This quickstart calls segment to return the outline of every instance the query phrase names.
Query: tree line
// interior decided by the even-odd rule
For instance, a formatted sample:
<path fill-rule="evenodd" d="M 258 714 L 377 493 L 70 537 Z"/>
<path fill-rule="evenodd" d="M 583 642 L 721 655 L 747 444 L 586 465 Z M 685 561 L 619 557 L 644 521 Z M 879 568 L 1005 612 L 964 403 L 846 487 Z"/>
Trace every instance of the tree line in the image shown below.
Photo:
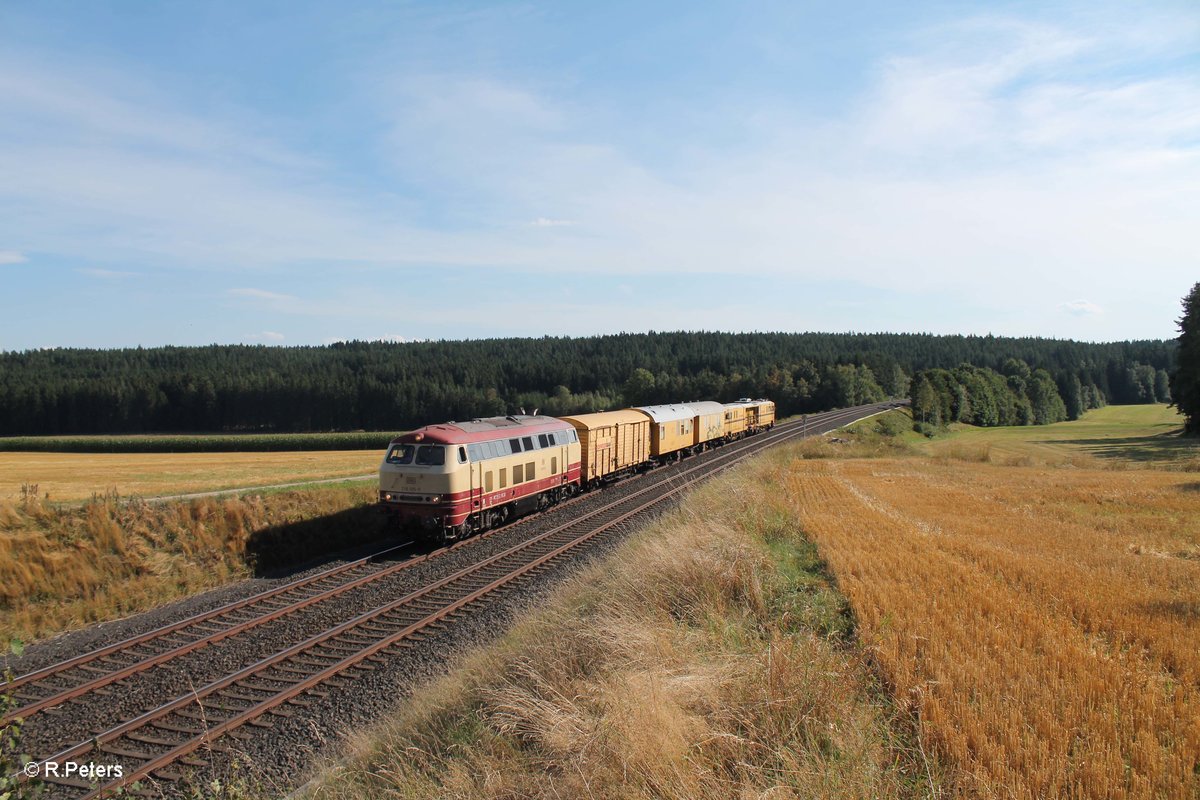
<path fill-rule="evenodd" d="M 928 431 L 955 421 L 984 427 L 1018 425 L 1044 424 L 1077 419 L 1088 410 L 1107 405 L 1111 396 L 1114 402 L 1129 404 L 1167 402 L 1171 400 L 1169 375 L 1167 370 L 1136 362 L 1115 371 L 1103 390 L 1089 370 L 1061 370 L 1056 377 L 1044 368 L 1032 369 L 1024 360 L 1008 358 L 999 371 L 965 364 L 950 370 L 938 368 L 918 372 L 912 380 L 910 396 L 915 428 Z"/>
<path fill-rule="evenodd" d="M 1155 402 L 1166 398 L 1165 376 L 1173 367 L 1177 342 L 1152 340 L 1097 344 L 1052 339 L 908 334 L 737 334 L 706 332 L 650 333 L 574 338 L 556 337 L 398 343 L 350 342 L 319 347 L 213 346 L 113 349 L 54 349 L 0 353 L 0 435 L 178 432 L 275 432 L 402 429 L 430 422 L 529 411 L 564 414 L 691 399 L 732 400 L 745 395 L 775 399 L 781 414 L 805 413 L 910 394 L 910 377 L 934 370 L 956 371 L 964 364 L 1001 373 L 1010 358 L 1049 374 L 1069 414 L 1097 403 Z M 948 410 L 961 415 L 961 404 Z"/>

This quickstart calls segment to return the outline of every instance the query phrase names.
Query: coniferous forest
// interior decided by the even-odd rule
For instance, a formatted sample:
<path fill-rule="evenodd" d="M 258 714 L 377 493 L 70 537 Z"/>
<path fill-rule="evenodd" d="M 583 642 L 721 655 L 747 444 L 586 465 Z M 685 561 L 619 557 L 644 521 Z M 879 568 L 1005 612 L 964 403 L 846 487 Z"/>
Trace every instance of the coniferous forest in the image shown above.
<path fill-rule="evenodd" d="M 939 423 L 958 420 L 987 424 L 1036 423 L 1076 417 L 1089 406 L 1165 401 L 1178 343 L 1154 340 L 1096 344 L 1065 340 L 916 334 L 650 333 L 576 338 L 504 339 L 399 343 L 351 342 L 309 348 L 224 345 L 103 350 L 57 349 L 0 353 L 0 435 L 172 432 L 282 432 L 348 430 L 397 430 L 430 422 L 527 411 L 560 414 L 692 399 L 730 400 L 746 396 L 773 398 L 784 416 L 913 394 L 914 404 Z"/>

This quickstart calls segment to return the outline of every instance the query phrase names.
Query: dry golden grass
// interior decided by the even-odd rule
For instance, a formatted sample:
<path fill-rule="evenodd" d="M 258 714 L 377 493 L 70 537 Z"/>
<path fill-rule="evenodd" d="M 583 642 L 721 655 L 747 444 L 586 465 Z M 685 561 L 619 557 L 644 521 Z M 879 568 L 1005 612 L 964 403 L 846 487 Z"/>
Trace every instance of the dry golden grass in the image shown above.
<path fill-rule="evenodd" d="M 820 548 L 854 610 L 862 643 L 874 652 L 878 668 L 897 698 L 919 716 L 922 740 L 955 772 L 955 792 L 967 796 L 1030 798 L 1196 798 L 1200 783 L 1200 484 L 1189 474 L 1148 470 L 1126 472 L 996 466 L 981 452 L 955 459 L 795 460 L 783 480 L 800 523 Z"/>
<path fill-rule="evenodd" d="M 857 652 L 832 633 L 848 622 L 836 597 L 808 557 L 815 555 L 770 493 L 770 478 L 782 465 L 762 460 L 753 468 L 704 488 L 686 510 L 672 514 L 571 583 L 506 639 L 474 655 L 462 669 L 416 694 L 396 718 L 356 740 L 349 759 L 331 768 L 309 795 L 324 800 L 359 798 L 713 798 L 903 797 L 923 794 L 932 783 L 918 754 L 901 748 L 888 728 L 886 708 Z"/>
<path fill-rule="evenodd" d="M 0 499 L 20 497 L 22 485 L 36 485 L 40 495 L 55 501 L 81 500 L 113 492 L 126 496 L 135 495 L 147 497 L 365 475 L 377 470 L 383 451 L 351 451 L 264 452 L 258 453 L 96 454 L 0 452 Z"/>
<path fill-rule="evenodd" d="M 153 505 L 109 498 L 77 508 L 61 508 L 36 500 L 21 502 L 0 501 L 0 641 L 13 636 L 30 640 L 98 621 L 121 617 L 249 575 L 254 563 L 274 565 L 299 560 L 379 534 L 380 518 L 364 505 L 374 499 L 375 486 L 355 486 Z"/>

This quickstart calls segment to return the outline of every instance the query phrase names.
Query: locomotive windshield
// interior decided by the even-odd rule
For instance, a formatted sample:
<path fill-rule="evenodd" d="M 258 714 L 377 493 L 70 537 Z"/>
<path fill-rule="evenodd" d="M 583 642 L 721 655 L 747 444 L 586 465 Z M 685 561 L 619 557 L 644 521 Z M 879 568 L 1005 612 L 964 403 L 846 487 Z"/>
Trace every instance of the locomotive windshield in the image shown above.
<path fill-rule="evenodd" d="M 410 444 L 399 444 L 391 446 L 386 458 L 387 463 L 403 465 L 411 464 L 433 466 L 440 466 L 445 464 L 445 447 L 437 445 L 425 445 L 417 446 Z"/>
<path fill-rule="evenodd" d="M 441 446 L 429 445 L 423 445 L 418 448 L 416 456 L 416 464 L 421 465 L 434 465 L 439 466 L 444 464 L 445 454 L 445 448 Z"/>
<path fill-rule="evenodd" d="M 387 455 L 386 460 L 388 464 L 411 464 L 416 449 L 413 445 L 405 444 L 392 446 Z"/>

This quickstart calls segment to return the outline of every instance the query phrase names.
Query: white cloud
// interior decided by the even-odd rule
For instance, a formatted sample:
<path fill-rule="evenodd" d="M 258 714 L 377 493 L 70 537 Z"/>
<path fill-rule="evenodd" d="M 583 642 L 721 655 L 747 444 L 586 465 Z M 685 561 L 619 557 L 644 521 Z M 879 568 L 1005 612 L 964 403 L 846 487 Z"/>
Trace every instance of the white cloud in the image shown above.
<path fill-rule="evenodd" d="M 0 250 L 0 265 L 5 265 L 25 263 L 27 259 L 24 255 L 18 252 L 10 250 Z"/>
<path fill-rule="evenodd" d="M 1058 308 L 1070 314 L 1078 316 L 1097 315 L 1104 313 L 1104 309 L 1094 303 L 1083 299 L 1079 299 L 1059 304 Z"/>
<path fill-rule="evenodd" d="M 279 343 L 285 340 L 284 334 L 272 331 L 263 331 L 258 334 L 247 335 L 246 339 L 250 341 L 259 341 Z"/>

